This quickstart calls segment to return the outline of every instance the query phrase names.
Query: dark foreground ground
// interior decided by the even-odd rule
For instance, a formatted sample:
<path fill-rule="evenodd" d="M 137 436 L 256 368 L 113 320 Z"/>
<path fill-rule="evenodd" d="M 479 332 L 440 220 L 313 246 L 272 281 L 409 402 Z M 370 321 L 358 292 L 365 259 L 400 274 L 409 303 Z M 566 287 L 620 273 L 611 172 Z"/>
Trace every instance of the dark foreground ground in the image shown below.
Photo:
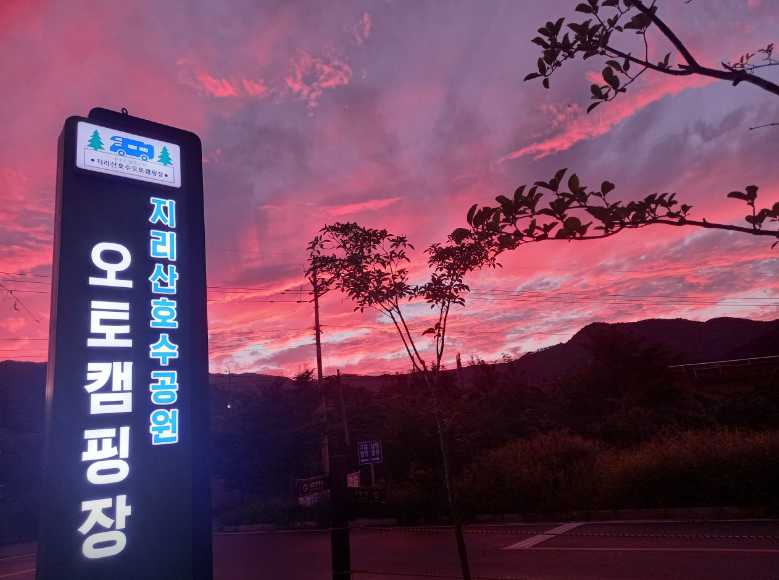
<path fill-rule="evenodd" d="M 722 522 L 700 523 L 664 522 L 538 524 L 501 526 L 473 526 L 468 529 L 467 539 L 475 577 L 484 580 L 659 580 L 663 579 L 694 580 L 779 580 L 779 521 Z M 215 580 L 324 580 L 329 578 L 329 537 L 325 532 L 268 532 L 217 534 L 214 538 Z M 363 529 L 351 531 L 354 580 L 420 580 L 428 578 L 458 578 L 451 530 L 443 528 Z M 34 545 L 0 548 L 0 580 L 32 580 L 34 576 Z"/>

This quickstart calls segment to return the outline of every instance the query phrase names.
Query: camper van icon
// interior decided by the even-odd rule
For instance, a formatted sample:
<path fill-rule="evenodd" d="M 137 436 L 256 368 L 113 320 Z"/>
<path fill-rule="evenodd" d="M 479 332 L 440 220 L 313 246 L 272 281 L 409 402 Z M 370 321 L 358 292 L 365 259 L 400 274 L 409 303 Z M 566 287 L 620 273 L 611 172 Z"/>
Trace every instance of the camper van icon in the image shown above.
<path fill-rule="evenodd" d="M 111 136 L 112 145 L 109 152 L 116 153 L 121 156 L 128 156 L 137 157 L 144 161 L 154 158 L 154 147 L 144 142 L 119 136 Z"/>

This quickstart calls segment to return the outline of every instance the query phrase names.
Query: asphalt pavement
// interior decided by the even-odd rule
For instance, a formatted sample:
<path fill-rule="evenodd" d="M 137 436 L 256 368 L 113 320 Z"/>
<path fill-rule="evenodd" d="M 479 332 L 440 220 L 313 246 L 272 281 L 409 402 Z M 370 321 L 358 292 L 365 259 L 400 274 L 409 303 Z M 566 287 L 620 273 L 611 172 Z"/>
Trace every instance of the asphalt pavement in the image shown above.
<path fill-rule="evenodd" d="M 779 580 L 779 521 L 661 522 L 555 522 L 546 524 L 469 526 L 466 533 L 474 580 Z M 329 535 L 322 531 L 258 532 L 217 533 L 214 537 L 215 580 L 327 580 L 330 576 Z M 353 580 L 413 580 L 459 578 L 453 533 L 446 527 L 417 527 L 413 528 L 356 528 L 351 531 Z M 0 548 L 0 580 L 34 580 L 34 545 Z"/>

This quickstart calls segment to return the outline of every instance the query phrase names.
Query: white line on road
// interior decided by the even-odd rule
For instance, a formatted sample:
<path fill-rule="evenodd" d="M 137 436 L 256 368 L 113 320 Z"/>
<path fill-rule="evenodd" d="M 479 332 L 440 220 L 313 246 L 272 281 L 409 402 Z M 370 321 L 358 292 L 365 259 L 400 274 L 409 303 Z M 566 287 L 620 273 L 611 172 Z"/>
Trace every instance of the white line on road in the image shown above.
<path fill-rule="evenodd" d="M 35 572 L 35 568 L 30 568 L 32 569 L 28 569 L 15 572 L 8 574 L 0 575 L 0 579 L 9 578 L 20 575 Z"/>
<path fill-rule="evenodd" d="M 773 548 L 724 548 L 702 547 L 559 547 L 543 546 L 530 548 L 534 551 L 579 551 L 638 552 L 709 552 L 732 553 L 754 553 L 779 554 L 779 549 Z"/>
<path fill-rule="evenodd" d="M 560 525 L 544 532 L 503 548 L 503 550 L 517 550 L 528 549 L 550 539 L 554 538 L 585 524 L 582 522 L 573 522 Z"/>

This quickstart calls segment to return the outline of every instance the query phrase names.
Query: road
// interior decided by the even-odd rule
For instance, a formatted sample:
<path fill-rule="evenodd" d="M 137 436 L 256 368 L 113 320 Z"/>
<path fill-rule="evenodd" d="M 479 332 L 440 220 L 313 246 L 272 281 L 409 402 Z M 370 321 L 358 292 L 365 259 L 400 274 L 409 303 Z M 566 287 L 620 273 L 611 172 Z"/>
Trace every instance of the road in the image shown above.
<path fill-rule="evenodd" d="M 470 526 L 466 532 L 474 576 L 486 580 L 779 580 L 779 521 L 722 522 L 701 523 L 670 522 L 594 523 L 561 523 L 496 526 Z M 262 532 L 217 534 L 214 538 L 215 580 L 325 580 L 329 578 L 329 541 L 327 533 L 311 532 Z M 423 580 L 429 578 L 458 578 L 452 530 L 434 527 L 416 528 L 354 529 L 351 534 L 354 580 Z M 0 580 L 34 580 L 34 546 L 28 545 L 0 551 Z"/>

